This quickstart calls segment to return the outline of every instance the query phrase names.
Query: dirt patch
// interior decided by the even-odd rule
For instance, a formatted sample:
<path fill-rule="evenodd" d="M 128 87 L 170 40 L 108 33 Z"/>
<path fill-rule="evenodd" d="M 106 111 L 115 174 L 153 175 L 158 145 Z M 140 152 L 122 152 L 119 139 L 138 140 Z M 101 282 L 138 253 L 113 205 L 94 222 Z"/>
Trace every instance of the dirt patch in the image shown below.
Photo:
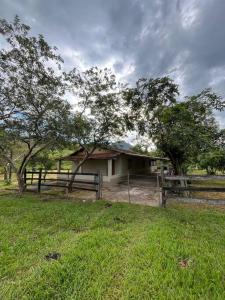
<path fill-rule="evenodd" d="M 188 268 L 190 266 L 191 262 L 191 260 L 189 259 L 180 259 L 178 262 L 179 267 L 182 268 Z"/>
<path fill-rule="evenodd" d="M 105 206 L 105 208 L 109 208 L 112 207 L 112 203 L 106 203 Z"/>
<path fill-rule="evenodd" d="M 45 259 L 49 261 L 52 260 L 56 260 L 60 259 L 61 255 L 60 253 L 54 252 L 50 252 L 52 253 L 48 253 L 45 257 Z"/>

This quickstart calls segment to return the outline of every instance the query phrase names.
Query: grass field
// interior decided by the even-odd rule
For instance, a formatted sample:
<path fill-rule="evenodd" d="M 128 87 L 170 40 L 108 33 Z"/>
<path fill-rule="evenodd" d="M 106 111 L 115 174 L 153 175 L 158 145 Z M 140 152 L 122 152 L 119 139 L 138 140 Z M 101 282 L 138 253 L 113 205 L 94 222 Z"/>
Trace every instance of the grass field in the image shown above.
<path fill-rule="evenodd" d="M 86 203 L 69 202 L 61 200 L 52 200 L 29 195 L 19 198 L 12 194 L 8 196 L 0 195 L 0 299 L 151 299 L 225 299 L 225 210 L 200 207 L 178 206 L 173 206 L 166 209 L 145 207 L 126 204 L 115 203 L 111 206 L 106 205 L 106 202 Z M 57 259 L 49 258 L 53 252 Z"/>

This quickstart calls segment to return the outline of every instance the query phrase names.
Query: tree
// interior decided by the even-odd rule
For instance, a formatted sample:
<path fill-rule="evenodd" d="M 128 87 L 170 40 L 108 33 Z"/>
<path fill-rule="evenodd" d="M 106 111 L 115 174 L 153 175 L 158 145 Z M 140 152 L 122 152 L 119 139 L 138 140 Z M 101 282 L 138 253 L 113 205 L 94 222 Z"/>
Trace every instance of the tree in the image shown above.
<path fill-rule="evenodd" d="M 71 141 L 76 143 L 84 150 L 85 154 L 84 158 L 77 166 L 71 178 L 70 187 L 72 189 L 72 184 L 80 166 L 85 162 L 98 146 L 107 145 L 117 137 L 123 135 L 124 131 L 124 122 L 122 110 L 121 85 L 117 83 L 115 75 L 108 69 L 99 69 L 95 67 L 80 73 L 77 69 L 73 69 L 70 73 L 65 75 L 69 91 L 71 91 L 76 95 L 79 108 L 74 115 L 68 128 Z"/>
<path fill-rule="evenodd" d="M 225 170 L 225 152 L 221 149 L 215 149 L 201 154 L 200 154 L 198 158 L 199 162 L 199 166 L 207 171 L 207 174 L 212 175 L 216 173 L 217 171 L 221 171 L 223 174 Z"/>
<path fill-rule="evenodd" d="M 174 169 L 175 174 L 181 174 L 185 172 L 187 165 L 191 160 L 196 159 L 199 153 L 205 151 L 215 143 L 218 131 L 218 127 L 214 117 L 213 110 L 222 110 L 224 107 L 224 101 L 209 89 L 204 90 L 197 95 L 185 98 L 183 102 L 177 102 L 176 97 L 178 94 L 178 87 L 167 77 L 159 79 L 139 80 L 135 88 L 125 91 L 124 95 L 130 110 L 127 119 L 128 128 L 135 129 L 142 135 L 147 134 L 148 137 L 151 138 L 159 150 L 167 156 L 170 160 Z"/>
<path fill-rule="evenodd" d="M 30 36 L 30 27 L 21 23 L 18 17 L 15 17 L 14 21 L 10 23 L 3 19 L 0 20 L 0 32 L 3 36 L 8 44 L 6 48 L 0 50 L 0 151 L 1 157 L 7 162 L 11 164 L 13 169 L 16 173 L 20 192 L 23 192 L 25 187 L 23 178 L 24 170 L 31 159 L 46 148 L 53 147 L 65 137 L 65 133 L 66 121 L 69 116 L 70 105 L 62 99 L 64 92 L 64 86 L 62 76 L 56 74 L 56 67 L 60 68 L 62 61 L 61 57 L 56 54 L 56 48 L 49 46 L 43 36 L 39 35 L 38 37 Z M 26 149 L 20 163 L 14 163 L 9 155 L 11 147 L 16 141 L 26 145 Z"/>
<path fill-rule="evenodd" d="M 155 132 L 154 139 L 158 149 L 159 149 L 169 157 L 174 168 L 175 174 L 181 174 L 186 172 L 188 164 L 197 160 L 199 153 L 204 152 L 208 149 L 211 148 L 216 139 L 217 129 L 217 125 L 215 119 L 206 111 L 204 113 L 204 107 L 190 104 L 190 99 L 186 99 L 186 102 L 178 103 L 172 107 L 164 109 L 160 114 L 161 126 L 163 129 L 160 133 Z"/>

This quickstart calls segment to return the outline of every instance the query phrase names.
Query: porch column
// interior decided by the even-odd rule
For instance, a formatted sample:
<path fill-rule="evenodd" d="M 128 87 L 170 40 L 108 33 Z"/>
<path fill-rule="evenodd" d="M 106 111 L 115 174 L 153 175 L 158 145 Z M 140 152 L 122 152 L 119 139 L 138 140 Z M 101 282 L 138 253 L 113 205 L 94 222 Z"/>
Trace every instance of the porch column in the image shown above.
<path fill-rule="evenodd" d="M 109 179 L 111 178 L 112 174 L 112 159 L 109 159 L 108 162 L 108 174 L 107 175 Z"/>

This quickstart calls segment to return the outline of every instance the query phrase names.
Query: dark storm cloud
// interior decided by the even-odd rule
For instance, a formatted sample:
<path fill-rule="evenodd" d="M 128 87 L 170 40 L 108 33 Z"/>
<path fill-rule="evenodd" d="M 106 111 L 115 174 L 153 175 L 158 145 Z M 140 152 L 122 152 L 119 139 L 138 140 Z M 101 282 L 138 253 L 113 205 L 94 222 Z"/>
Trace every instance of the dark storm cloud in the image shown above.
<path fill-rule="evenodd" d="M 151 77 L 169 75 L 181 85 L 182 95 L 189 95 L 197 92 L 206 87 L 212 87 L 225 97 L 225 17 L 225 0 L 219 0 L 79 0 L 0 0 L 1 16 L 10 19 L 17 13 L 24 22 L 30 24 L 34 33 L 43 33 L 48 39 L 50 43 L 57 45 L 65 60 L 66 67 L 71 68 L 75 65 L 82 67 L 88 67 L 92 65 L 107 66 L 114 68 L 115 72 L 119 74 L 121 78 L 132 83 L 140 77 L 147 76 Z M 218 119 L 223 123 L 223 115 L 219 115 Z"/>

